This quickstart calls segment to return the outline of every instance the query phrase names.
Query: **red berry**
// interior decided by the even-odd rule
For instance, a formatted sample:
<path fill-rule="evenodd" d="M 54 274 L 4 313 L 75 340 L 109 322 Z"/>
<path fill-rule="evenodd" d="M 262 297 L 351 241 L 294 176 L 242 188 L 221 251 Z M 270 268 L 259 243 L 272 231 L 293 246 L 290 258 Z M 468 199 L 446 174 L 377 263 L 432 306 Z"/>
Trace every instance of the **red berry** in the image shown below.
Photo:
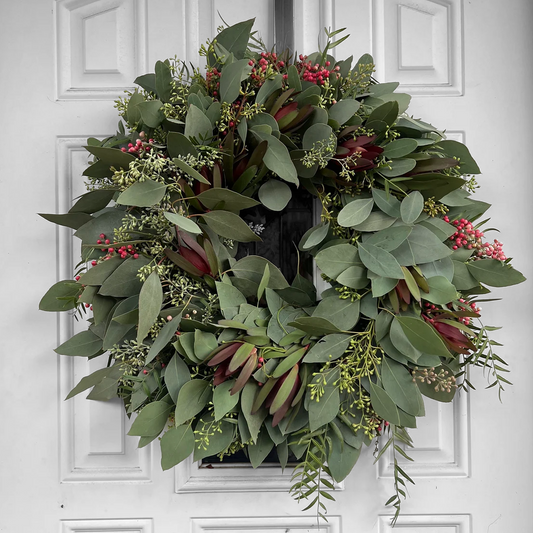
<path fill-rule="evenodd" d="M 92 266 L 96 266 L 97 265 L 97 261 L 95 260 L 94 259 L 91 263 Z"/>
<path fill-rule="evenodd" d="M 143 370 L 143 374 L 146 374 L 144 375 L 148 374 L 148 372 L 145 368 L 145 370 Z"/>

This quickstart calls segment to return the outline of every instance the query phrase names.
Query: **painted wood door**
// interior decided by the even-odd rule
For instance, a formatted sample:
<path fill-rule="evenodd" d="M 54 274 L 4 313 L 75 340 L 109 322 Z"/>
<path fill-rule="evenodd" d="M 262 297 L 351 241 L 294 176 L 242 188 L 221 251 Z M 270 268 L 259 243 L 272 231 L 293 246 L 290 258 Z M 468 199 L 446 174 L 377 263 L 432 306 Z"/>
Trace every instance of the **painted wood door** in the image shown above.
<path fill-rule="evenodd" d="M 5 245 L 1 280 L 2 390 L 0 417 L 3 423 L 0 530 L 75 533 L 218 533 L 301 533 L 317 529 L 313 514 L 303 512 L 287 495 L 288 476 L 274 467 L 255 472 L 245 467 L 202 468 L 191 462 L 164 473 L 160 471 L 158 445 L 137 450 L 136 439 L 125 437 L 128 423 L 119 405 L 88 402 L 81 398 L 63 402 L 68 391 L 90 367 L 86 362 L 56 357 L 52 349 L 82 326 L 71 320 L 37 312 L 37 304 L 45 288 L 59 279 L 70 278 L 79 252 L 70 235 L 37 217 L 36 212 L 66 212 L 73 197 L 84 191 L 80 175 L 87 160 L 82 146 L 88 136 L 107 136 L 116 130 L 115 100 L 137 75 L 149 71 L 156 59 L 176 55 L 198 63 L 197 49 L 220 24 L 217 11 L 230 23 L 255 16 L 265 43 L 274 44 L 274 1 L 172 0 L 72 0 L 3 2 L 0 73 L 5 131 L 0 176 L 0 214 Z M 352 37 L 337 49 L 338 57 L 372 52 L 379 66 L 375 77 L 383 81 L 399 80 L 414 97 L 412 112 L 448 130 L 452 138 L 465 139 L 484 172 L 482 198 L 499 203 L 491 215 L 505 237 L 506 253 L 517 256 L 516 266 L 528 276 L 529 246 L 523 245 L 529 223 L 528 128 L 532 113 L 527 86 L 533 79 L 528 53 L 533 43 L 527 26 L 533 12 L 528 0 L 511 0 L 504 11 L 497 0 L 463 2 L 459 0 L 295 0 L 295 44 L 298 51 L 314 51 L 322 26 L 347 27 Z M 426 405 L 439 421 L 415 431 L 414 465 L 405 466 L 416 481 L 397 527 L 404 533 L 502 533 L 525 530 L 531 487 L 533 437 L 528 409 L 533 397 L 527 378 L 533 371 L 527 339 L 526 304 L 531 288 L 527 285 L 505 291 L 506 300 L 487 306 L 486 321 L 505 325 L 497 339 L 506 344 L 502 354 L 512 365 L 514 386 L 505 393 L 503 406 L 492 391 L 483 391 L 483 376 L 474 376 L 479 390 L 472 397 L 463 396 L 452 406 Z M 382 506 L 391 492 L 390 457 L 373 466 L 370 448 L 329 506 L 330 522 L 320 527 L 326 533 L 388 533 L 388 510 Z"/>

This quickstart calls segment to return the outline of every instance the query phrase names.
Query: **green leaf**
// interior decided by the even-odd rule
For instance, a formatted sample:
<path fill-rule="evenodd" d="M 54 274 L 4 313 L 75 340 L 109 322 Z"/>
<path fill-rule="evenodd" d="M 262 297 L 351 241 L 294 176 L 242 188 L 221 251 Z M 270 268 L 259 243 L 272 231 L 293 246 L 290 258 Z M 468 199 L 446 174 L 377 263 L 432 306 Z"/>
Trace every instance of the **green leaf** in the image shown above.
<path fill-rule="evenodd" d="M 413 191 L 406 197 L 402 200 L 400 210 L 402 220 L 407 224 L 411 224 L 415 222 L 422 212 L 424 207 L 424 198 L 419 191 Z"/>
<path fill-rule="evenodd" d="M 382 155 L 389 159 L 393 159 L 403 157 L 411 153 L 417 149 L 418 145 L 415 139 L 403 138 L 402 139 L 398 139 L 391 142 L 385 146 Z"/>
<path fill-rule="evenodd" d="M 149 260 L 141 255 L 138 259 L 130 258 L 125 259 L 121 265 L 105 280 L 100 289 L 99 294 L 104 296 L 127 297 L 139 294 L 142 286 L 142 284 L 137 275 L 140 268 L 148 264 Z"/>
<path fill-rule="evenodd" d="M 134 81 L 134 83 L 140 86 L 144 89 L 149 92 L 156 93 L 155 80 L 155 73 L 150 73 L 137 77 Z"/>
<path fill-rule="evenodd" d="M 194 105 L 190 105 L 186 116 L 184 133 L 185 137 L 190 139 L 198 144 L 207 144 L 209 143 L 213 133 L 213 128 L 211 122 L 204 112 Z"/>
<path fill-rule="evenodd" d="M 410 373 L 403 365 L 387 357 L 382 357 L 381 376 L 383 387 L 395 404 L 404 411 L 414 416 L 424 416 L 423 402 L 419 390 Z"/>
<path fill-rule="evenodd" d="M 325 146 L 329 145 L 330 139 L 333 133 L 332 129 L 329 125 L 320 123 L 315 123 L 308 128 L 305 132 L 302 141 L 302 146 L 304 150 L 312 150 L 321 146 Z"/>
<path fill-rule="evenodd" d="M 341 273 L 337 278 L 337 282 L 342 285 L 348 287 L 356 289 L 362 289 L 368 285 L 369 279 L 367 276 L 368 271 L 366 267 L 362 266 L 351 266 Z"/>
<path fill-rule="evenodd" d="M 244 242 L 261 241 L 260 237 L 256 235 L 246 223 L 236 214 L 229 211 L 217 210 L 201 214 L 207 224 L 217 235 L 240 242 Z"/>
<path fill-rule="evenodd" d="M 164 378 L 167 389 L 174 403 L 176 403 L 181 389 L 186 383 L 190 381 L 190 374 L 188 366 L 178 354 L 175 354 L 166 367 Z"/>
<path fill-rule="evenodd" d="M 283 78 L 281 74 L 276 74 L 271 78 L 267 79 L 260 88 L 257 94 L 255 103 L 258 105 L 264 104 L 270 95 L 282 87 L 283 82 Z"/>
<path fill-rule="evenodd" d="M 313 317 L 321 317 L 327 319 L 337 327 L 342 330 L 349 330 L 353 328 L 358 321 L 359 315 L 360 302 L 357 300 L 353 302 L 349 299 L 341 299 L 337 296 L 333 296 L 322 299 L 313 313 Z"/>
<path fill-rule="evenodd" d="M 412 159 L 404 158 L 406 159 L 392 159 L 388 164 L 390 168 L 384 167 L 379 168 L 378 172 L 385 177 L 390 178 L 394 177 L 401 176 L 411 171 L 416 165 L 416 160 Z"/>
<path fill-rule="evenodd" d="M 494 259 L 480 259 L 467 264 L 468 272 L 478 281 L 492 287 L 502 287 L 509 286 L 521 283 L 527 279 L 510 265 Z"/>
<path fill-rule="evenodd" d="M 284 182 L 274 179 L 270 179 L 261 186 L 258 193 L 259 199 L 264 206 L 273 211 L 281 211 L 286 207 L 292 196 L 291 188 Z"/>
<path fill-rule="evenodd" d="M 366 220 L 359 224 L 353 226 L 351 227 L 357 231 L 366 232 L 373 232 L 380 231 L 389 227 L 395 222 L 396 222 L 396 218 L 391 217 L 380 211 L 372 211 Z"/>
<path fill-rule="evenodd" d="M 330 119 L 335 121 L 340 125 L 342 125 L 355 115 L 358 110 L 360 106 L 359 101 L 351 99 L 344 99 L 339 101 L 328 109 L 328 114 Z"/>
<path fill-rule="evenodd" d="M 197 415 L 207 404 L 211 397 L 211 387 L 209 382 L 198 379 L 194 379 L 184 384 L 179 392 L 176 404 L 175 421 L 175 425 L 180 425 Z"/>
<path fill-rule="evenodd" d="M 118 379 L 110 377 L 104 377 L 102 381 L 95 386 L 88 395 L 87 399 L 91 400 L 100 401 L 108 401 L 113 398 L 117 397 Z"/>
<path fill-rule="evenodd" d="M 346 227 L 350 227 L 358 225 L 365 221 L 371 213 L 374 202 L 373 198 L 365 198 L 352 201 L 345 206 L 338 214 L 338 222 L 340 226 Z"/>
<path fill-rule="evenodd" d="M 241 259 L 234 264 L 232 268 L 232 272 L 236 277 L 246 279 L 252 281 L 254 284 L 259 285 L 263 277 L 266 266 L 268 265 L 269 271 L 269 279 L 267 287 L 271 289 L 283 289 L 289 285 L 282 273 L 276 266 L 265 258 L 254 255 L 250 255 Z"/>
<path fill-rule="evenodd" d="M 264 272 L 260 282 L 259 285 L 257 292 L 257 300 L 261 300 L 265 290 L 268 286 L 268 285 L 270 278 L 270 271 L 268 263 L 266 263 L 264 268 Z"/>
<path fill-rule="evenodd" d="M 189 176 L 198 181 L 205 184 L 210 185 L 210 182 L 205 178 L 196 170 L 180 158 L 173 159 L 173 163 L 179 168 L 189 175 Z"/>
<path fill-rule="evenodd" d="M 452 260 L 453 268 L 453 277 L 452 282 L 455 287 L 459 290 L 467 290 L 471 289 L 475 287 L 479 287 L 479 282 L 474 278 L 466 264 L 458 261 Z"/>
<path fill-rule="evenodd" d="M 184 135 L 182 133 L 170 131 L 167 136 L 167 150 L 171 158 L 185 158 L 190 155 L 195 157 L 198 155 L 196 149 L 189 139 Z"/>
<path fill-rule="evenodd" d="M 143 284 L 140 291 L 139 302 L 139 322 L 137 336 L 137 341 L 140 345 L 159 316 L 163 300 L 163 292 L 160 279 L 157 273 L 154 270 L 148 277 Z"/>
<path fill-rule="evenodd" d="M 356 247 L 350 244 L 338 244 L 322 250 L 316 255 L 315 260 L 317 265 L 324 274 L 329 277 L 334 279 L 350 266 L 359 266 L 362 264 Z"/>
<path fill-rule="evenodd" d="M 106 207 L 112 199 L 117 190 L 112 189 L 98 189 L 89 192 L 81 196 L 73 206 L 69 209 L 69 213 L 84 213 L 91 214 L 100 211 Z"/>
<path fill-rule="evenodd" d="M 233 54 L 238 59 L 242 59 L 246 51 L 250 37 L 250 33 L 255 19 L 251 19 L 246 21 L 240 22 L 221 31 L 216 37 L 217 43 L 225 48 L 228 52 Z"/>
<path fill-rule="evenodd" d="M 274 136 L 258 131 L 254 131 L 253 134 L 260 141 L 267 141 L 268 145 L 267 151 L 263 159 L 263 161 L 267 168 L 273 172 L 285 181 L 298 185 L 298 181 L 297 172 L 286 146 Z"/>
<path fill-rule="evenodd" d="M 78 384 L 70 391 L 65 400 L 67 400 L 84 391 L 98 384 L 106 377 L 115 378 L 117 379 L 123 375 L 125 368 L 122 364 L 116 364 L 113 366 L 104 368 L 97 370 L 89 375 L 82 378 Z"/>
<path fill-rule="evenodd" d="M 142 409 L 133 423 L 127 435 L 136 436 L 142 436 L 149 437 L 159 435 L 166 425 L 172 407 L 173 406 L 163 401 L 155 401 L 147 405 Z"/>
<path fill-rule="evenodd" d="M 398 103 L 395 101 L 387 102 L 374 109 L 370 115 L 367 120 L 367 124 L 368 124 L 374 121 L 380 121 L 384 122 L 387 126 L 392 126 L 398 117 L 399 109 Z"/>
<path fill-rule="evenodd" d="M 361 447 L 355 448 L 346 443 L 341 441 L 338 437 L 333 436 L 330 441 L 330 446 L 328 458 L 328 466 L 333 479 L 338 482 L 342 482 L 348 475 L 351 472 L 357 461 L 361 452 Z"/>
<path fill-rule="evenodd" d="M 166 63 L 161 61 L 157 61 L 155 67 L 155 85 L 156 91 L 160 99 L 164 102 L 169 102 L 171 98 L 172 90 L 172 75 L 169 67 Z"/>
<path fill-rule="evenodd" d="M 126 320 L 124 325 L 115 318 L 127 318 L 130 312 L 138 308 L 138 296 L 134 295 L 121 301 L 114 309 L 113 314 L 113 319 L 109 323 L 105 332 L 103 344 L 103 349 L 107 350 L 111 348 L 116 344 L 119 344 L 135 325 L 130 320 Z"/>
<path fill-rule="evenodd" d="M 203 331 L 197 328 L 194 332 L 194 352 L 197 358 L 203 361 L 218 347 L 218 343 L 216 338 L 213 333 Z"/>
<path fill-rule="evenodd" d="M 256 200 L 240 194 L 229 189 L 221 188 L 212 188 L 203 192 L 197 196 L 198 200 L 209 209 L 216 209 L 220 203 L 222 209 L 236 213 L 244 209 L 246 209 L 260 205 Z"/>
<path fill-rule="evenodd" d="M 136 106 L 140 103 L 145 101 L 144 97 L 141 93 L 135 92 L 129 99 L 127 107 L 127 114 L 126 112 L 127 121 L 132 124 L 139 122 L 141 119 L 141 114 L 139 108 Z"/>
<path fill-rule="evenodd" d="M 182 316 L 181 312 L 170 321 L 166 323 L 160 331 L 147 354 L 145 364 L 149 363 L 169 344 L 171 339 L 174 337 L 181 321 Z"/>
<path fill-rule="evenodd" d="M 335 360 L 342 356 L 347 349 L 349 345 L 351 337 L 345 334 L 330 334 L 321 338 L 309 351 L 306 355 L 303 360 L 304 363 L 323 363 Z"/>
<path fill-rule="evenodd" d="M 340 399 L 339 390 L 337 386 L 329 383 L 323 387 L 323 394 L 317 399 L 310 400 L 308 409 L 309 413 L 309 429 L 312 432 L 322 427 L 335 419 L 339 411 L 340 405 Z M 313 382 L 322 381 L 322 374 L 314 378 Z"/>
<path fill-rule="evenodd" d="M 379 208 L 383 212 L 391 217 L 397 218 L 400 217 L 400 203 L 398 199 L 392 194 L 390 192 L 388 193 L 379 189 L 373 188 L 372 193 L 375 203 Z"/>
<path fill-rule="evenodd" d="M 189 425 L 183 425 L 174 427 L 165 432 L 160 442 L 161 450 L 161 464 L 162 470 L 168 470 L 181 462 L 188 457 L 194 451 L 195 443 L 194 433 Z"/>
<path fill-rule="evenodd" d="M 317 225 L 311 228 L 303 235 L 299 245 L 299 248 L 304 251 L 310 250 L 319 244 L 324 241 L 328 233 L 330 225 L 329 222 L 323 223 L 322 222 Z"/>
<path fill-rule="evenodd" d="M 409 236 L 411 234 L 412 228 L 408 226 L 395 226 L 377 232 L 364 240 L 364 244 L 371 244 L 389 252 L 393 251 L 401 245 Z"/>
<path fill-rule="evenodd" d="M 117 148 L 113 148 L 93 146 L 86 146 L 85 149 L 95 156 L 108 167 L 112 166 L 118 169 L 121 168 L 125 170 L 129 170 L 129 165 L 132 161 L 136 161 L 135 157 L 127 152 L 123 152 Z"/>
<path fill-rule="evenodd" d="M 201 234 L 202 232 L 201 228 L 192 220 L 176 213 L 164 212 L 164 216 L 173 224 L 177 226 L 182 230 L 195 234 Z"/>
<path fill-rule="evenodd" d="M 252 444 L 247 446 L 248 454 L 249 458 L 253 468 L 256 468 L 260 466 L 273 448 L 274 444 L 270 437 L 268 432 L 264 426 L 259 434 L 256 444 Z"/>
<path fill-rule="evenodd" d="M 363 243 L 359 243 L 359 254 L 362 262 L 368 269 L 382 277 L 397 279 L 403 279 L 404 275 L 400 265 L 394 256 L 385 250 L 371 244 Z"/>
<path fill-rule="evenodd" d="M 447 279 L 443 276 L 437 276 L 426 279 L 430 290 L 423 295 L 424 299 L 435 304 L 446 304 L 453 301 L 457 298 L 457 291 L 455 286 Z"/>
<path fill-rule="evenodd" d="M 471 155 L 467 147 L 463 144 L 457 141 L 449 140 L 442 141 L 439 141 L 436 147 L 437 150 L 442 150 L 447 156 L 458 158 L 460 165 L 460 170 L 462 174 L 480 174 L 481 172 L 477 164 Z"/>
<path fill-rule="evenodd" d="M 257 442 L 257 438 L 261 427 L 269 412 L 263 407 L 253 414 L 252 413 L 252 409 L 256 395 L 259 391 L 259 386 L 253 381 L 249 381 L 245 386 L 241 393 L 241 408 L 249 430 L 253 442 Z"/>
<path fill-rule="evenodd" d="M 159 100 L 150 100 L 148 101 L 140 102 L 137 107 L 141 114 L 142 122 L 150 128 L 156 128 L 160 126 L 165 119 L 165 116 L 161 109 L 163 103 Z"/>
<path fill-rule="evenodd" d="M 302 88 L 299 74 L 297 69 L 296 66 L 292 65 L 288 67 L 288 85 L 290 88 L 294 88 L 295 92 L 301 92 Z"/>
<path fill-rule="evenodd" d="M 220 81 L 220 97 L 222 102 L 233 103 L 238 97 L 240 93 L 241 83 L 250 73 L 252 68 L 248 63 L 249 59 L 241 59 L 225 66 L 222 70 Z"/>
<path fill-rule="evenodd" d="M 220 420 L 238 404 L 239 400 L 239 393 L 232 395 L 229 393 L 235 384 L 235 379 L 231 380 L 227 380 L 215 387 L 213 395 L 214 415 L 216 421 Z"/>
<path fill-rule="evenodd" d="M 325 335 L 333 333 L 341 333 L 341 330 L 327 319 L 320 317 L 306 317 L 298 317 L 295 321 L 287 323 L 288 325 L 299 329 L 313 335 Z"/>
<path fill-rule="evenodd" d="M 39 216 L 55 224 L 63 226 L 74 229 L 78 229 L 85 224 L 94 219 L 90 214 L 79 212 L 78 213 L 56 214 L 47 214 L 39 213 Z"/>
<path fill-rule="evenodd" d="M 412 228 L 412 232 L 407 238 L 399 247 L 392 251 L 392 253 L 400 265 L 404 266 L 419 265 L 425 263 L 433 262 L 451 255 L 452 251 L 448 246 L 444 245 L 434 233 L 421 225 L 417 224 Z"/>
<path fill-rule="evenodd" d="M 129 206 L 148 207 L 158 204 L 163 198 L 165 194 L 167 185 L 148 179 L 142 182 L 135 182 L 133 184 L 120 194 L 115 203 Z"/>
<path fill-rule="evenodd" d="M 220 282 L 216 282 L 216 289 L 218 294 L 220 306 L 223 316 L 227 319 L 231 319 L 238 313 L 240 305 L 246 303 L 246 299 L 242 293 L 236 288 L 226 283 Z"/>
<path fill-rule="evenodd" d="M 399 412 L 397 406 L 384 389 L 370 381 L 370 394 L 372 407 L 377 414 L 385 420 L 394 425 L 400 425 L 401 422 Z"/>
<path fill-rule="evenodd" d="M 56 312 L 66 311 L 76 308 L 78 301 L 78 296 L 82 290 L 81 286 L 73 280 L 62 280 L 51 287 L 45 294 L 40 301 L 39 305 L 39 309 L 43 311 Z"/>
<path fill-rule="evenodd" d="M 99 352 L 102 348 L 102 339 L 96 335 L 92 331 L 86 330 L 88 331 L 83 331 L 75 335 L 54 350 L 57 353 L 61 355 L 90 357 Z"/>
<path fill-rule="evenodd" d="M 424 353 L 446 357 L 452 357 L 440 336 L 434 328 L 428 324 L 422 319 L 413 317 L 403 316 L 396 316 L 395 320 L 399 322 L 406 336 L 414 347 Z"/>

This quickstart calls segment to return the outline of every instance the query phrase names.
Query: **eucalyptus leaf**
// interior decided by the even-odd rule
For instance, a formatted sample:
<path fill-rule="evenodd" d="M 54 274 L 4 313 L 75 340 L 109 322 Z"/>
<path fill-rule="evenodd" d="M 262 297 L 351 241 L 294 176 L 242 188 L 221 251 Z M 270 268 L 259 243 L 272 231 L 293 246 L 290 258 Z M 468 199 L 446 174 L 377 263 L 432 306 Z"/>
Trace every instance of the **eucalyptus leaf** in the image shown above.
<path fill-rule="evenodd" d="M 357 199 L 352 201 L 342 208 L 338 215 L 338 222 L 340 226 L 346 227 L 350 227 L 358 225 L 365 221 L 371 213 L 374 202 L 373 198 L 366 198 L 362 199 Z"/>
<path fill-rule="evenodd" d="M 145 207 L 149 207 L 158 204 L 163 198 L 165 194 L 167 186 L 162 183 L 148 179 L 136 182 L 131 185 L 119 195 L 116 201 L 119 204 L 130 206 Z"/>
<path fill-rule="evenodd" d="M 250 227 L 236 214 L 230 211 L 216 210 L 201 214 L 209 228 L 211 228 L 214 232 L 223 237 L 241 242 L 261 241 L 260 237 L 254 233 Z"/>
<path fill-rule="evenodd" d="M 182 462 L 194 451 L 195 445 L 195 439 L 193 431 L 189 425 L 181 425 L 172 428 L 165 432 L 160 442 L 161 450 L 161 466 L 163 470 L 167 470 Z"/>
<path fill-rule="evenodd" d="M 259 199 L 264 206 L 273 211 L 282 211 L 287 206 L 292 196 L 291 188 L 284 182 L 274 179 L 270 179 L 261 186 L 258 193 Z"/>
<path fill-rule="evenodd" d="M 140 291 L 139 302 L 139 321 L 137 337 L 137 341 L 140 345 L 154 324 L 158 317 L 160 312 L 163 300 L 163 292 L 160 279 L 157 273 L 154 270 L 145 281 Z"/>
<path fill-rule="evenodd" d="M 175 424 L 180 425 L 191 419 L 196 415 L 201 412 L 211 398 L 212 392 L 210 384 L 206 381 L 199 379 L 194 379 L 187 382 L 181 387 L 176 404 L 175 419 Z"/>

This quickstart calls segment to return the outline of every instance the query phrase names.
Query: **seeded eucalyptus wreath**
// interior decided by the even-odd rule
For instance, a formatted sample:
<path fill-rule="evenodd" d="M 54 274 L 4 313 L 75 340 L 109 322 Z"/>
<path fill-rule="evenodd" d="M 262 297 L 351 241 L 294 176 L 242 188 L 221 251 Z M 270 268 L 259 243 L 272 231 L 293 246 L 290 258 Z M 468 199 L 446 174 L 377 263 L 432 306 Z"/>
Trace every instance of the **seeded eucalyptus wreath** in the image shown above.
<path fill-rule="evenodd" d="M 499 241 L 487 241 L 481 219 L 490 205 L 472 198 L 479 169 L 465 145 L 449 139 L 435 127 L 406 114 L 410 95 L 395 92 L 398 83 L 377 83 L 372 76 L 374 65 L 370 55 L 338 61 L 330 55 L 337 32 L 329 32 L 325 50 L 297 58 L 268 51 L 252 31 L 253 19 L 225 28 L 199 51 L 208 65 L 205 75 L 177 59 L 156 63 L 155 72 L 137 78 L 138 89 L 116 103 L 122 120 L 115 136 L 102 140 L 88 139 L 86 149 L 95 158 L 86 171 L 88 190 L 65 215 L 41 215 L 48 220 L 74 229 L 81 242 L 81 262 L 73 280 L 58 281 L 42 298 L 41 310 L 89 313 L 88 328 L 56 348 L 57 354 L 93 358 L 104 354 L 108 364 L 80 380 L 67 398 L 92 388 L 87 398 L 96 400 L 122 399 L 128 414 L 137 413 L 129 434 L 140 436 L 140 448 L 160 437 L 163 469 L 169 469 L 192 455 L 195 460 L 244 450 L 254 468 L 261 464 L 274 447 L 283 468 L 291 453 L 296 459 L 291 492 L 298 500 L 305 498 L 323 517 L 334 481 L 341 482 L 354 467 L 362 447 L 381 437 L 394 456 L 394 494 L 388 502 L 399 512 L 407 476 L 395 459 L 411 441 L 406 428 L 416 428 L 416 417 L 424 416 L 424 398 L 450 403 L 458 388 L 469 390 L 468 367 L 481 366 L 489 370 L 490 385 L 503 390 L 505 363 L 493 350 L 498 344 L 487 337 L 492 328 L 481 324 L 478 304 L 489 289 L 521 283 L 525 277 L 511 266 Z M 246 223 L 241 216 L 261 206 L 278 214 L 304 189 L 321 205 L 320 222 L 305 233 L 299 242 L 300 266 L 311 256 L 329 287 L 319 295 L 309 273 L 300 268 L 294 280 L 286 280 L 279 267 L 262 256 L 248 255 L 236 260 L 239 244 L 260 240 L 261 225 Z"/>

